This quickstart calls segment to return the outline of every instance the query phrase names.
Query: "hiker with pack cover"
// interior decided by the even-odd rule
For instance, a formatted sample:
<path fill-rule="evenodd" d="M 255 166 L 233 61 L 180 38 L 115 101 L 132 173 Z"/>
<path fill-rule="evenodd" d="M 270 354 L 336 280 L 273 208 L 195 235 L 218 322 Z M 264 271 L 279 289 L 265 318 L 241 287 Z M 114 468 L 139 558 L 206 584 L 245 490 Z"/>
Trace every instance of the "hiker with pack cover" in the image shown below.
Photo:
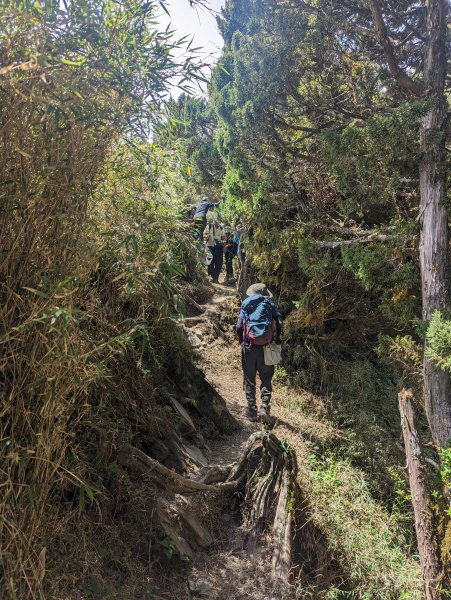
<path fill-rule="evenodd" d="M 256 421 L 260 416 L 263 422 L 269 422 L 272 387 L 272 378 L 274 374 L 274 366 L 280 359 L 280 342 L 282 327 L 282 317 L 279 310 L 271 299 L 272 295 L 264 283 L 256 283 L 248 288 L 246 292 L 247 297 L 242 303 L 236 326 L 236 330 L 239 340 L 242 345 L 242 364 L 247 405 L 246 414 L 251 421 Z M 261 407 L 257 413 L 256 394 L 256 378 L 257 372 L 260 378 Z"/>

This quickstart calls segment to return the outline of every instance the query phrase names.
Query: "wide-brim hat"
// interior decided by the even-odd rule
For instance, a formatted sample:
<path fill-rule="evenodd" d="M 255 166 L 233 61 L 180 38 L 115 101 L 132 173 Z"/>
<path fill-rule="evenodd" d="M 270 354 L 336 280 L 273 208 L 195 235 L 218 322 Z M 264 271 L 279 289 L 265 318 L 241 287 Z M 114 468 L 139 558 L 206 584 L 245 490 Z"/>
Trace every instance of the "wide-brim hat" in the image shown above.
<path fill-rule="evenodd" d="M 271 298 L 273 297 L 273 295 L 269 290 L 265 284 L 261 283 L 257 283 L 252 285 L 246 290 L 246 296 L 249 296 L 248 297 L 253 295 L 258 294 Z"/>

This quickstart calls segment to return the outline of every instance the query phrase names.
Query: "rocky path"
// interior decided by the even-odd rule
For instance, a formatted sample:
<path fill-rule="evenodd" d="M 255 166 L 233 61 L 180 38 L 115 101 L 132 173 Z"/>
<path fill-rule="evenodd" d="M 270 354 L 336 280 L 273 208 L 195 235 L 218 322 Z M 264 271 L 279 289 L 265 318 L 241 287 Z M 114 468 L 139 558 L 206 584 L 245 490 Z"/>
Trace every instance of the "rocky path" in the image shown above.
<path fill-rule="evenodd" d="M 220 498 L 207 496 L 202 499 L 198 498 L 194 501 L 202 504 L 198 513 L 202 513 L 204 524 L 211 533 L 214 541 L 209 548 L 195 555 L 187 593 L 179 598 L 207 598 L 215 600 L 277 600 L 271 593 L 270 570 L 271 556 L 264 544 L 258 544 L 250 551 L 245 518 L 233 508 L 233 497 Z M 203 306 L 204 313 L 188 320 L 184 323 L 190 339 L 198 354 L 198 361 L 209 381 L 226 401 L 228 409 L 241 426 L 236 432 L 211 442 L 209 450 L 206 454 L 210 465 L 229 465 L 237 460 L 252 433 L 261 428 L 262 424 L 249 422 L 244 415 L 245 404 L 240 356 L 240 347 L 234 336 L 232 323 L 237 311 L 239 303 L 235 290 L 216 284 L 214 297 Z M 276 418 L 280 411 L 275 407 Z"/>

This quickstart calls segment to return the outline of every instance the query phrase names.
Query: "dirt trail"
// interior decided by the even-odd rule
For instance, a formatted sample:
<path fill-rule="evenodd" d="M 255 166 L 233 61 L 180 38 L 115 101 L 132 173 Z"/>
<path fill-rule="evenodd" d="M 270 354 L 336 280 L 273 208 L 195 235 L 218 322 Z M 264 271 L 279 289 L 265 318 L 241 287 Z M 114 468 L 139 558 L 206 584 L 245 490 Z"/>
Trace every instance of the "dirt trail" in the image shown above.
<path fill-rule="evenodd" d="M 215 541 L 212 547 L 195 555 L 191 577 L 191 587 L 204 588 L 204 595 L 188 592 L 184 598 L 207 598 L 213 600 L 281 600 L 271 594 L 270 568 L 271 558 L 269 550 L 260 544 L 251 553 L 247 541 L 245 519 L 231 507 L 231 498 L 224 499 L 222 507 L 216 504 L 222 500 L 205 497 L 202 502 L 206 502 L 200 511 L 204 513 L 204 522 L 210 530 Z M 244 415 L 245 405 L 239 343 L 234 339 L 233 330 L 225 334 L 215 325 L 224 313 L 235 314 L 238 303 L 236 291 L 219 284 L 215 286 L 215 296 L 204 306 L 204 314 L 187 321 L 189 336 L 198 352 L 200 365 L 203 369 L 207 379 L 225 400 L 228 408 L 240 425 L 240 429 L 211 443 L 207 457 L 211 465 L 229 465 L 238 459 L 250 435 L 263 427 L 260 423 L 249 422 Z M 283 417 L 279 409 L 273 406 L 273 414 L 277 417 Z"/>

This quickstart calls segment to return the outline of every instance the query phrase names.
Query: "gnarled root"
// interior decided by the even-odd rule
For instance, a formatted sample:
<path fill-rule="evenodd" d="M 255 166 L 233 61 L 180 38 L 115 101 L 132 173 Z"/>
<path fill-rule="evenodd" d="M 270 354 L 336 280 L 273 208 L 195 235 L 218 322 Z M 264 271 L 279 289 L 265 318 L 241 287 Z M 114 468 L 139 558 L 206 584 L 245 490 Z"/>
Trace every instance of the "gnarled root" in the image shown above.
<path fill-rule="evenodd" d="M 248 545 L 256 547 L 263 534 L 270 533 L 272 540 L 272 559 L 271 576 L 274 583 L 274 591 L 281 592 L 288 583 L 291 568 L 292 550 L 293 501 L 296 482 L 296 463 L 294 453 L 273 434 L 265 431 L 259 431 L 251 435 L 239 461 L 230 468 L 218 467 L 211 467 L 199 481 L 184 477 L 170 470 L 135 447 L 128 445 L 121 448 L 118 458 L 120 464 L 129 466 L 139 471 L 148 473 L 157 485 L 169 491 L 184 495 L 200 492 L 219 492 L 227 490 L 241 490 L 242 508 L 245 514 L 248 531 Z"/>
<path fill-rule="evenodd" d="M 242 459 L 234 468 L 227 480 L 241 478 L 244 488 L 244 509 L 247 515 L 247 525 L 249 529 L 248 539 L 250 546 L 255 546 L 263 533 L 270 532 L 272 539 L 272 559 L 271 576 L 274 583 L 275 591 L 281 591 L 288 584 L 292 557 L 292 543 L 293 503 L 296 480 L 296 464 L 295 457 L 291 449 L 287 447 L 272 433 L 260 431 L 250 437 Z"/>
<path fill-rule="evenodd" d="M 137 448 L 128 444 L 121 447 L 118 453 L 118 461 L 121 465 L 130 467 L 139 472 L 148 474 L 158 486 L 178 494 L 187 495 L 202 491 L 205 492 L 216 492 L 236 487 L 234 482 L 220 483 L 216 485 L 210 485 L 184 477 L 174 471 L 169 469 Z"/>

